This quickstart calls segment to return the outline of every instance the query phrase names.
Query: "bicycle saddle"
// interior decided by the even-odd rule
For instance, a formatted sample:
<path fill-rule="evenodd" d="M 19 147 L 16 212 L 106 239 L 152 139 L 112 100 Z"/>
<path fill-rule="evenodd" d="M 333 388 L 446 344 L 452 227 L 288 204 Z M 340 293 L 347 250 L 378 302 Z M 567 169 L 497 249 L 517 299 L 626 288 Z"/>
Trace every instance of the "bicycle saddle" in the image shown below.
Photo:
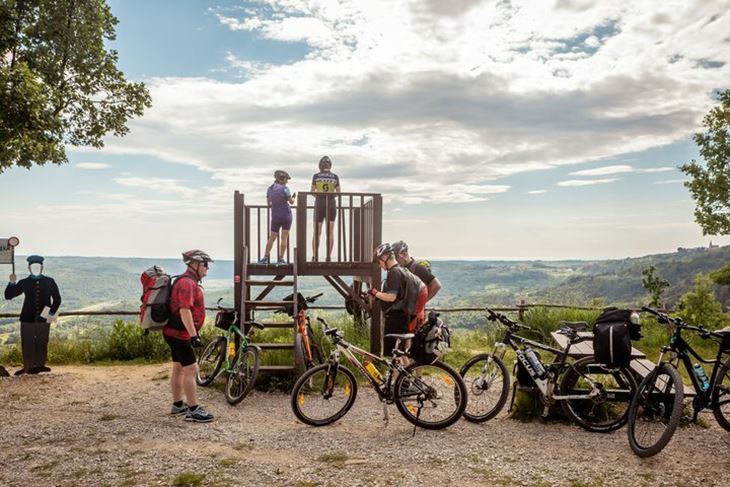
<path fill-rule="evenodd" d="M 415 335 L 412 333 L 408 333 L 406 334 L 387 334 L 386 333 L 385 338 L 392 338 L 396 339 L 405 340 L 412 339 Z"/>
<path fill-rule="evenodd" d="M 583 331 L 587 330 L 588 324 L 584 321 L 578 321 L 574 322 L 568 321 L 560 321 L 561 327 L 566 327 L 571 329 L 576 332 Z"/>

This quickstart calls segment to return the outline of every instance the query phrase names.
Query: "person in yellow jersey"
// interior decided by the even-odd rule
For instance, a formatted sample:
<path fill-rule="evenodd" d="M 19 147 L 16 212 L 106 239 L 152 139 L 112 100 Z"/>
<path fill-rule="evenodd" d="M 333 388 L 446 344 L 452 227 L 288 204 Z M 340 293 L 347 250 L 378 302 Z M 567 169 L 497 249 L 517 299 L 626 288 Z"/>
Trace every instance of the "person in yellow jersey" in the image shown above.
<path fill-rule="evenodd" d="M 339 177 L 331 171 L 332 163 L 328 156 L 323 156 L 319 162 L 319 172 L 313 175 L 311 189 L 312 192 L 321 193 L 326 193 L 315 197 L 315 220 L 316 226 L 313 238 L 312 245 L 313 250 L 312 261 L 318 261 L 320 237 L 323 223 L 327 219 L 327 237 L 325 237 L 327 249 L 326 260 L 327 262 L 331 261 L 333 247 L 334 245 L 334 227 L 337 211 L 337 200 L 333 193 L 340 193 L 340 188 Z"/>

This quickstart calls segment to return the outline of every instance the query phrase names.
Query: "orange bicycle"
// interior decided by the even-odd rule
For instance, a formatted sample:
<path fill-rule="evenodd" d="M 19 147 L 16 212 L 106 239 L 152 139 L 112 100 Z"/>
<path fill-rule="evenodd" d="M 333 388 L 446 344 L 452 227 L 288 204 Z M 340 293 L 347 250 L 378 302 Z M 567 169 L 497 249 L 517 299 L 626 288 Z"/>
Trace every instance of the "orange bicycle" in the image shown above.
<path fill-rule="evenodd" d="M 301 293 L 297 293 L 297 309 L 298 311 L 296 320 L 297 330 L 294 346 L 294 358 L 295 366 L 298 372 L 302 373 L 310 369 L 316 365 L 323 363 L 323 359 L 320 347 L 316 342 L 309 318 L 306 312 L 310 305 L 323 295 L 322 293 L 305 298 Z M 293 318 L 293 305 L 287 305 L 276 312 L 280 313 L 284 313 Z M 293 301 L 293 294 L 284 298 L 285 301 Z"/>

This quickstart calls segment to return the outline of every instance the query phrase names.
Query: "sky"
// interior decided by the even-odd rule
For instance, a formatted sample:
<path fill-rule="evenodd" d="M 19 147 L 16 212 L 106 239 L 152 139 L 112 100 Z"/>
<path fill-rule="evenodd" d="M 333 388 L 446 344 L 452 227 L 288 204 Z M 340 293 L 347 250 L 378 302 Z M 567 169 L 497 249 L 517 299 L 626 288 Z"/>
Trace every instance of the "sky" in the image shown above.
<path fill-rule="evenodd" d="M 118 22 L 116 39 L 109 46 L 119 52 L 119 66 L 129 79 L 146 83 L 154 104 L 143 117 L 129 121 L 130 133 L 124 138 L 107 137 L 103 150 L 68 147 L 69 165 L 12 169 L 0 175 L 0 237 L 18 235 L 22 254 L 167 257 L 189 248 L 201 248 L 218 258 L 233 257 L 233 191 L 243 191 L 248 202 L 263 204 L 275 168 L 289 171 L 293 190 L 307 191 L 321 155 L 330 155 L 344 191 L 382 193 L 384 200 L 384 240 L 406 240 L 417 257 L 473 259 L 571 259 L 623 258 L 730 241 L 728 237 L 703 236 L 693 217 L 694 205 L 678 166 L 699 157 L 692 139 L 719 90 L 730 89 L 730 0 L 601 2 L 586 1 L 365 0 L 109 0 Z"/>

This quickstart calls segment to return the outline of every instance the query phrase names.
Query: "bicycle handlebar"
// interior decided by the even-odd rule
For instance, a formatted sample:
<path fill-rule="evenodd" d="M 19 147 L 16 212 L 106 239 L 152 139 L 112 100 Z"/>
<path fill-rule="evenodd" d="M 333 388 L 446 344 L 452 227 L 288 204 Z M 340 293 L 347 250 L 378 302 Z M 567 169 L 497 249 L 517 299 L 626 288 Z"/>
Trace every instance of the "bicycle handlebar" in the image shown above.
<path fill-rule="evenodd" d="M 311 303 L 313 303 L 325 293 L 321 293 L 305 298 L 306 302 Z"/>
<path fill-rule="evenodd" d="M 528 326 L 515 322 L 517 321 L 512 320 L 503 314 L 496 312 L 491 309 L 489 307 L 485 308 L 488 315 L 488 319 L 492 321 L 498 320 L 503 324 L 511 328 L 530 330 L 532 330 L 532 328 Z"/>
<path fill-rule="evenodd" d="M 667 314 L 646 306 L 642 306 L 641 310 L 648 312 L 658 317 L 658 321 L 661 323 L 671 324 L 679 328 L 685 329 L 698 332 L 702 337 L 706 338 L 710 336 L 713 336 L 717 338 L 723 338 L 723 336 L 708 329 L 702 326 L 694 326 L 686 324 L 680 317 L 672 318 Z"/>

